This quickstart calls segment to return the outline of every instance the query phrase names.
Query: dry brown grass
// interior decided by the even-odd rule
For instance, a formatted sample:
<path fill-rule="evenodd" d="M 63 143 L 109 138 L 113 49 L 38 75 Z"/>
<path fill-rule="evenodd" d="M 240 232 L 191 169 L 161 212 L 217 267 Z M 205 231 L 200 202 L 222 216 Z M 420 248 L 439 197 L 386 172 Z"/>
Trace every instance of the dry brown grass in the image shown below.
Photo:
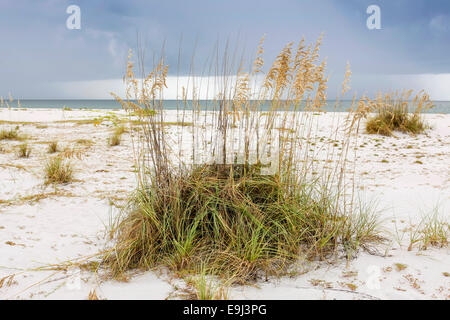
<path fill-rule="evenodd" d="M 368 118 L 366 125 L 366 131 L 370 134 L 379 134 L 387 136 L 391 136 L 396 131 L 413 134 L 418 134 L 424 132 L 429 126 L 424 123 L 422 112 L 433 107 L 433 105 L 426 93 L 420 91 L 410 102 L 411 91 L 407 91 L 400 95 L 396 94 L 388 94 L 384 96 L 380 95 L 376 100 L 367 102 L 370 107 L 370 111 L 375 112 L 375 115 Z M 411 114 L 410 110 L 414 110 Z"/>
<path fill-rule="evenodd" d="M 17 153 L 19 158 L 29 158 L 31 154 L 31 148 L 27 145 L 29 144 L 24 143 L 19 146 Z"/>
<path fill-rule="evenodd" d="M 122 136 L 118 135 L 115 134 L 111 136 L 108 140 L 109 146 L 116 146 L 120 145 L 121 141 L 121 137 Z"/>
<path fill-rule="evenodd" d="M 99 299 L 96 293 L 96 289 L 94 289 L 89 292 L 87 300 L 99 300 Z"/>
<path fill-rule="evenodd" d="M 19 134 L 18 130 L 14 129 L 8 129 L 10 130 L 3 129 L 1 130 L 0 131 L 0 141 L 3 140 L 16 140 L 21 141 L 25 139 L 25 137 Z"/>
<path fill-rule="evenodd" d="M 55 153 L 59 151 L 58 144 L 58 142 L 57 141 L 53 141 L 48 144 L 48 153 L 53 154 L 51 153 Z"/>
<path fill-rule="evenodd" d="M 47 162 L 44 168 L 45 174 L 45 184 L 63 184 L 71 182 L 73 179 L 73 169 L 71 163 L 67 160 L 60 157 L 53 157 Z"/>

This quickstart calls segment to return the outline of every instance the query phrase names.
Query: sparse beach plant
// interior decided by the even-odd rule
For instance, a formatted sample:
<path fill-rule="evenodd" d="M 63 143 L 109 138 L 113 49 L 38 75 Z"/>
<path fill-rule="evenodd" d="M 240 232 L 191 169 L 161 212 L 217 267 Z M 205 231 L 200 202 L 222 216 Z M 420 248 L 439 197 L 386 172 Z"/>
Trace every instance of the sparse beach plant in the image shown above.
<path fill-rule="evenodd" d="M 29 144 L 24 143 L 19 146 L 18 152 L 18 156 L 21 158 L 29 158 L 31 153 L 31 148 L 27 145 Z"/>
<path fill-rule="evenodd" d="M 228 300 L 228 292 L 227 287 L 222 285 L 219 281 L 212 276 L 207 273 L 204 268 L 200 268 L 202 269 L 193 276 L 186 280 L 186 282 L 189 287 L 186 291 L 189 293 L 185 296 L 193 300 Z"/>
<path fill-rule="evenodd" d="M 412 91 L 406 91 L 399 95 L 398 93 L 394 94 L 379 95 L 377 99 L 372 101 L 368 99 L 367 102 L 370 107 L 370 111 L 376 114 L 368 117 L 366 124 L 366 131 L 370 134 L 378 134 L 387 136 L 391 136 L 396 131 L 413 134 L 418 134 L 423 132 L 429 127 L 425 122 L 423 118 L 423 111 L 427 110 L 433 107 L 429 97 L 426 93 L 421 91 L 410 101 Z"/>
<path fill-rule="evenodd" d="M 120 145 L 121 141 L 121 135 L 119 134 L 115 134 L 111 135 L 108 139 L 108 142 L 109 146 L 116 146 Z"/>
<path fill-rule="evenodd" d="M 50 154 L 58 152 L 59 148 L 58 147 L 58 143 L 57 141 L 53 141 L 49 143 L 48 148 L 48 153 L 50 153 Z"/>
<path fill-rule="evenodd" d="M 23 140 L 21 136 L 19 135 L 18 130 L 11 129 L 7 130 L 5 129 L 1 129 L 0 132 L 0 140 Z"/>
<path fill-rule="evenodd" d="M 418 225 L 413 227 L 410 233 L 410 244 L 407 250 L 412 250 L 414 246 L 418 246 L 420 250 L 426 250 L 429 246 L 441 248 L 448 246 L 449 240 L 450 228 L 448 219 L 447 219 L 439 214 L 438 208 L 434 208 L 436 209 L 430 214 L 424 215 Z"/>
<path fill-rule="evenodd" d="M 73 179 L 73 170 L 71 162 L 61 157 L 56 157 L 49 159 L 44 168 L 45 174 L 45 184 L 63 184 L 71 182 Z"/>
<path fill-rule="evenodd" d="M 177 122 L 183 124 L 174 128 L 174 136 L 166 131 L 163 95 L 168 69 L 162 56 L 152 72 L 142 76 L 142 82 L 135 75 L 131 52 L 126 73 L 126 100 L 114 95 L 126 111 L 139 115 L 141 128 L 133 144 L 136 150 L 135 166 L 138 174 L 138 188 L 112 227 L 114 242 L 112 253 L 105 255 L 104 260 L 116 278 L 132 268 L 147 269 L 163 266 L 178 272 L 197 274 L 200 266 L 205 274 L 221 277 L 232 283 L 246 283 L 262 276 L 285 274 L 300 255 L 309 259 L 330 259 L 334 257 L 350 257 L 359 250 L 382 240 L 376 215 L 355 200 L 354 178 L 346 174 L 350 145 L 356 141 L 360 122 L 367 112 L 366 104 L 354 101 L 353 109 L 340 124 L 341 138 L 333 134 L 333 141 L 339 142 L 341 151 L 315 136 L 314 130 L 321 116 L 315 116 L 326 103 L 325 92 L 327 85 L 324 62 L 319 60 L 320 38 L 315 44 L 307 45 L 303 39 L 294 50 L 292 42 L 282 50 L 263 78 L 261 71 L 264 65 L 262 40 L 250 71 L 244 73 L 242 61 L 230 61 L 225 50 L 223 62 L 215 61 L 210 68 L 216 82 L 208 86 L 221 88 L 215 99 L 202 105 L 198 87 L 180 88 L 182 98 L 178 101 Z M 350 72 L 347 68 L 342 94 L 347 91 Z M 188 102 L 188 91 L 193 95 Z"/>
<path fill-rule="evenodd" d="M 99 300 L 98 295 L 97 297 L 96 289 L 94 289 L 90 291 L 88 295 L 87 300 Z"/>
<path fill-rule="evenodd" d="M 84 154 L 85 150 L 79 148 L 67 146 L 62 152 L 61 155 L 61 157 L 69 159 L 77 158 L 78 159 L 82 159 L 82 158 Z"/>
<path fill-rule="evenodd" d="M 115 146 L 120 145 L 121 141 L 121 136 L 127 131 L 124 125 L 118 125 L 114 130 L 114 131 L 110 137 L 108 138 L 108 142 L 109 146 Z"/>

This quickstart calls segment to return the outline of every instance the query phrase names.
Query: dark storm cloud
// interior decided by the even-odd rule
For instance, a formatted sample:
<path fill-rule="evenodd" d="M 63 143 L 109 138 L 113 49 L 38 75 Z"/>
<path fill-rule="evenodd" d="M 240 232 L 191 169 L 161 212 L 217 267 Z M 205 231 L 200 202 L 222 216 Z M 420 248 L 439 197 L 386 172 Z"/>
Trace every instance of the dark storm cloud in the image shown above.
<path fill-rule="evenodd" d="M 217 42 L 223 48 L 227 39 L 245 49 L 245 57 L 251 56 L 261 36 L 267 34 L 265 46 L 268 62 L 289 41 L 298 41 L 303 35 L 309 41 L 313 41 L 324 31 L 325 37 L 321 53 L 327 59 L 332 81 L 331 87 L 341 81 L 346 62 L 350 61 L 355 76 L 353 86 L 360 91 L 365 89 L 361 86 L 386 87 L 386 83 L 378 83 L 384 74 L 450 73 L 450 2 L 445 0 L 424 1 L 389 0 L 303 1 L 298 0 L 266 1 L 233 0 L 221 1 L 212 0 L 188 1 L 118 1 L 75 1 L 17 1 L 5 0 L 0 3 L 0 96 L 10 91 L 15 95 L 27 98 L 49 98 L 60 95 L 52 91 L 52 83 L 72 81 L 83 81 L 122 78 L 128 48 L 136 48 L 137 33 L 146 51 L 147 63 L 151 64 L 153 53 L 158 54 L 163 43 L 172 74 L 176 73 L 180 37 L 183 37 L 182 54 L 184 63 L 180 64 L 180 74 L 189 73 L 190 57 L 195 49 L 197 73 L 201 73 Z M 366 29 L 366 7 L 374 3 L 381 7 L 382 30 L 371 30 Z M 80 6 L 82 15 L 81 30 L 67 30 L 65 23 L 67 18 L 66 9 L 71 3 Z"/>

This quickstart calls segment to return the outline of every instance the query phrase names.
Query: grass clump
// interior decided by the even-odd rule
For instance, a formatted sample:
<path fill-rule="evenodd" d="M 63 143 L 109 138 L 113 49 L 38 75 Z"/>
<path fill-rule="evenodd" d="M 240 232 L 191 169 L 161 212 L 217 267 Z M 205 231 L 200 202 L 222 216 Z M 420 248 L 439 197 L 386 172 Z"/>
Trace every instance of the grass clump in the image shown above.
<path fill-rule="evenodd" d="M 237 170 L 228 166 L 221 167 L 205 165 L 182 176 L 165 188 L 138 190 L 127 210 L 128 215 L 117 225 L 117 238 L 118 245 L 115 249 L 116 256 L 110 262 L 114 273 L 119 274 L 129 268 L 150 268 L 161 265 L 167 265 L 173 270 L 193 271 L 204 261 L 208 261 L 207 270 L 228 277 L 232 277 L 240 282 L 255 280 L 260 272 L 275 274 L 283 271 L 302 254 L 311 259 L 329 257 L 339 252 L 350 254 L 360 246 L 377 240 L 376 219 L 365 212 L 357 219 L 347 216 L 335 207 L 334 197 L 324 191 L 318 193 L 316 198 L 311 196 L 316 186 L 306 186 L 292 192 L 278 175 L 243 174 L 243 170 Z"/>
<path fill-rule="evenodd" d="M 46 164 L 44 169 L 45 171 L 45 183 L 48 184 L 52 183 L 53 184 L 62 184 L 71 182 L 73 179 L 73 169 L 71 163 L 67 160 L 60 157 L 54 157 L 49 160 Z"/>
<path fill-rule="evenodd" d="M 391 136 L 396 131 L 413 134 L 418 134 L 424 132 L 429 126 L 424 122 L 422 112 L 433 107 L 432 103 L 426 93 L 422 92 L 416 95 L 412 101 L 409 100 L 412 91 L 407 91 L 400 95 L 396 94 L 389 94 L 384 96 L 380 96 L 374 101 L 367 100 L 371 110 L 375 115 L 368 118 L 366 125 L 366 131 L 370 134 L 378 134 L 386 136 Z M 410 112 L 411 109 L 416 109 L 412 112 Z"/>
<path fill-rule="evenodd" d="M 29 158 L 31 153 L 31 148 L 27 145 L 29 144 L 24 143 L 19 146 L 18 152 L 18 156 L 21 158 Z"/>
<path fill-rule="evenodd" d="M 407 250 L 412 250 L 413 246 L 418 246 L 420 250 L 426 250 L 429 246 L 440 248 L 447 247 L 449 242 L 449 238 L 450 228 L 449 224 L 448 219 L 442 218 L 439 214 L 438 210 L 436 208 L 434 213 L 423 216 L 419 224 L 411 231 L 410 238 L 410 244 Z"/>
<path fill-rule="evenodd" d="M 92 140 L 88 139 L 77 139 L 75 142 L 78 144 L 82 145 L 89 146 L 93 145 L 94 143 Z"/>
<path fill-rule="evenodd" d="M 124 125 L 118 125 L 114 130 L 112 134 L 108 139 L 108 142 L 109 146 L 117 146 L 121 144 L 121 135 L 127 132 L 127 130 Z"/>
<path fill-rule="evenodd" d="M 228 300 L 228 291 L 226 286 L 221 285 L 221 283 L 206 273 L 206 269 L 202 267 L 198 273 L 198 275 L 188 278 L 186 282 L 189 287 L 185 290 L 186 294 L 183 294 L 182 297 L 192 300 Z"/>
<path fill-rule="evenodd" d="M 115 134 L 114 134 L 109 137 L 108 142 L 109 146 L 116 146 L 120 145 L 121 141 L 121 135 Z"/>
<path fill-rule="evenodd" d="M 2 129 L 1 131 L 0 129 L 0 141 L 3 140 L 23 140 L 23 137 L 19 135 L 18 130 L 11 129 L 7 130 L 6 129 Z"/>
<path fill-rule="evenodd" d="M 58 152 L 59 148 L 58 147 L 58 143 L 57 141 L 53 141 L 48 144 L 48 150 L 47 150 L 50 154 Z"/>
<path fill-rule="evenodd" d="M 229 283 L 245 283 L 266 276 L 286 273 L 299 256 L 311 259 L 328 259 L 334 257 L 352 257 L 357 251 L 381 240 L 377 218 L 361 204 L 357 203 L 344 173 L 351 142 L 367 109 L 362 103 L 352 107 L 355 112 L 350 112 L 341 131 L 342 139 L 333 138 L 343 151 L 338 153 L 333 149 L 318 145 L 318 137 L 312 133 L 321 116 L 314 116 L 326 103 L 325 94 L 327 79 L 324 62 L 319 60 L 320 38 L 315 45 L 306 46 L 302 40 L 295 51 L 290 43 L 281 51 L 268 71 L 260 88 L 251 88 L 263 65 L 261 42 L 251 71 L 245 73 L 240 66 L 237 72 L 230 70 L 226 55 L 223 62 L 224 75 L 215 78 L 225 83 L 210 85 L 223 88 L 206 110 L 200 104 L 199 89 L 193 90 L 191 102 L 187 102 L 187 92 L 183 86 L 176 119 L 178 123 L 189 122 L 189 126 L 179 126 L 166 130 L 162 98 L 168 69 L 163 58 L 140 85 L 134 74 L 133 62 L 129 61 L 125 78 L 127 89 L 127 101 L 115 96 L 125 110 L 139 117 L 142 130 L 137 131 L 134 142 L 136 150 L 135 166 L 139 183 L 134 195 L 113 225 L 110 236 L 115 239 L 112 251 L 103 258 L 115 277 L 120 278 L 127 270 L 166 267 L 181 274 L 198 274 L 199 269 L 205 274 L 226 278 Z M 314 154 L 326 151 L 323 157 L 331 162 L 321 165 Z M 342 94 L 347 91 L 350 71 L 347 67 Z M 217 76 L 218 65 L 209 67 L 213 75 Z M 261 101 L 269 101 L 269 111 L 263 109 Z"/>

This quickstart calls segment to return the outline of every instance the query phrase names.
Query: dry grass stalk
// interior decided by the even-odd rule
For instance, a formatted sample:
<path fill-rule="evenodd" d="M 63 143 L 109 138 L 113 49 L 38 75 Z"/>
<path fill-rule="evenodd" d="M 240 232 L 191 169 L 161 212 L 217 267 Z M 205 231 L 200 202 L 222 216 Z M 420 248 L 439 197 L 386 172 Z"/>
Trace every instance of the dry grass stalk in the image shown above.
<path fill-rule="evenodd" d="M 99 299 L 96 293 L 96 289 L 94 289 L 89 292 L 87 300 L 99 300 Z"/>

